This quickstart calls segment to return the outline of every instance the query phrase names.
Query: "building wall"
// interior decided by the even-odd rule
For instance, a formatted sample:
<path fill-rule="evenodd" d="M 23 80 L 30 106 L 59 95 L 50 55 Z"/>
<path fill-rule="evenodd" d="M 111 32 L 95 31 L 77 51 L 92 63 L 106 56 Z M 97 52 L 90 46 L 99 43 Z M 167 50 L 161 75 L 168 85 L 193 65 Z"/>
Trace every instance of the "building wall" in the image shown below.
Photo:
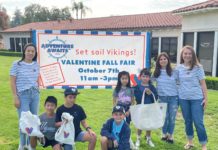
<path fill-rule="evenodd" d="M 217 72 L 218 64 L 218 54 L 217 56 L 218 46 L 218 9 L 213 9 L 215 10 L 207 10 L 199 12 L 192 13 L 186 14 L 183 15 L 182 26 L 182 33 L 185 32 L 194 32 L 194 49 L 197 50 L 198 45 L 198 33 L 201 32 L 209 32 L 213 31 L 214 33 L 214 41 L 213 58 L 210 59 L 213 61 L 211 68 L 212 66 L 212 76 L 218 76 L 218 70 Z M 183 38 L 181 34 L 181 43 L 183 43 Z"/>
<path fill-rule="evenodd" d="M 3 39 L 3 44 L 5 49 L 10 49 L 10 38 L 30 38 L 30 34 L 31 36 L 30 32 L 12 32 L 10 33 L 2 33 Z"/>

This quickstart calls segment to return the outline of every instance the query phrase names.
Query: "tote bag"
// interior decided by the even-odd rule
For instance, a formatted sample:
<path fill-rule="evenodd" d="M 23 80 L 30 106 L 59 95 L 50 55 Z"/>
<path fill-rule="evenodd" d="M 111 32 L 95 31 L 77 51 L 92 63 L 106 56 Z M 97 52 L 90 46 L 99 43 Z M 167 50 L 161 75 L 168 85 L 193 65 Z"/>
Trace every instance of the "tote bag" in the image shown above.
<path fill-rule="evenodd" d="M 61 117 L 62 119 L 63 124 L 61 126 L 56 132 L 55 136 L 55 140 L 63 144 L 75 145 L 74 144 L 75 130 L 73 122 L 73 116 L 72 116 L 68 113 L 63 113 Z"/>
<path fill-rule="evenodd" d="M 132 121 L 135 127 L 141 130 L 154 130 L 163 127 L 165 120 L 167 105 L 166 103 L 158 103 L 153 93 L 151 93 L 154 99 L 154 103 L 150 104 L 144 104 L 144 100 L 146 88 L 143 92 L 142 101 L 141 99 L 141 104 L 130 106 L 130 112 Z"/>
<path fill-rule="evenodd" d="M 29 111 L 25 112 L 21 112 L 21 117 L 19 123 L 20 128 L 22 133 L 27 134 L 28 136 L 32 136 L 43 137 L 45 136 L 41 133 L 40 129 L 40 125 L 41 123 L 39 117 L 36 115 L 34 115 Z"/>

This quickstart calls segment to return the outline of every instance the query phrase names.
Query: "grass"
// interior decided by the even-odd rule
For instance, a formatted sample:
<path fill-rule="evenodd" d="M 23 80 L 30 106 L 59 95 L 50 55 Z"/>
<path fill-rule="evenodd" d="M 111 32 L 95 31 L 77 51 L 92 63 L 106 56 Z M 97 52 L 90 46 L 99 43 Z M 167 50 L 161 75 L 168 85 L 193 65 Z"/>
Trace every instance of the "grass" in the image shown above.
<path fill-rule="evenodd" d="M 18 57 L 12 57 L 0 56 L 0 96 L 1 94 L 0 103 L 0 150 L 16 150 L 18 146 L 19 139 L 18 134 L 18 119 L 16 110 L 13 104 L 12 96 L 9 84 L 9 70 L 13 61 L 19 59 Z M 102 125 L 111 115 L 112 103 L 112 90 L 98 89 L 99 90 L 89 89 L 83 89 L 85 90 L 80 90 L 81 94 L 77 97 L 77 103 L 81 105 L 85 110 L 88 116 L 87 120 L 89 124 L 98 135 L 98 141 L 96 146 L 96 150 L 100 150 L 99 135 Z M 208 149 L 211 150 L 218 150 L 217 144 L 218 132 L 218 103 L 217 99 L 218 97 L 218 91 L 209 90 L 209 101 L 207 109 L 205 113 L 205 124 L 207 132 L 209 138 Z M 160 139 L 161 131 L 160 129 L 152 132 L 152 137 L 153 141 L 156 146 L 155 148 L 150 148 L 146 145 L 145 140 L 143 140 L 140 149 L 142 150 L 146 149 L 159 150 L 182 150 L 185 143 L 186 143 L 186 139 L 184 131 L 184 122 L 182 117 L 180 111 L 179 111 L 176 122 L 175 135 L 175 144 L 171 145 L 163 142 Z M 58 98 L 58 105 L 63 104 L 63 90 L 41 90 L 40 99 L 40 113 L 44 112 L 43 111 L 43 104 L 44 100 L 48 95 L 52 95 Z M 76 150 L 83 150 L 87 149 L 87 143 L 76 143 Z M 197 147 L 192 150 L 199 150 L 200 146 L 198 143 L 196 132 L 194 142 Z M 135 142 L 136 138 L 135 133 L 136 129 L 131 125 L 132 133 L 132 138 Z M 41 146 L 36 149 L 42 150 Z M 45 150 L 51 149 L 50 147 Z"/>

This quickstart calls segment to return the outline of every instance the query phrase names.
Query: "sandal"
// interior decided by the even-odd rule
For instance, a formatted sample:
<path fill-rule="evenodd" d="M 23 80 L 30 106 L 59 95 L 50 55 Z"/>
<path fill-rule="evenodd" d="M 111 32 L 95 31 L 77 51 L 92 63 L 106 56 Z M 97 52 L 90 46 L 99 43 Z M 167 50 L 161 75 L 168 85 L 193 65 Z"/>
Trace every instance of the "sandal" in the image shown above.
<path fill-rule="evenodd" d="M 187 143 L 184 147 L 184 149 L 190 149 L 194 148 L 194 145 L 188 144 Z"/>

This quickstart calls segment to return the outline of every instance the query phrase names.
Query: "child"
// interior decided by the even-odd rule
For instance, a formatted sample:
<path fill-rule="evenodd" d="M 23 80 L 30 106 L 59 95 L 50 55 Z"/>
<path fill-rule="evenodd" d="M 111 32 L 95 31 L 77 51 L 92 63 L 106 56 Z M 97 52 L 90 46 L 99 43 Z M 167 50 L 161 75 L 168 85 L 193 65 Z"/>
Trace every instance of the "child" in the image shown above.
<path fill-rule="evenodd" d="M 202 146 L 202 150 L 207 150 L 206 143 L 207 145 L 208 139 L 206 131 L 204 124 L 204 109 L 206 108 L 208 100 L 207 93 L 207 87 L 205 81 L 205 74 L 202 65 L 199 63 L 193 47 L 189 46 L 184 46 L 182 49 L 180 59 L 180 65 L 177 66 L 176 70 L 178 71 L 179 79 L 179 89 L 178 87 L 179 95 L 179 104 L 180 104 L 184 120 L 185 120 L 185 129 L 188 141 L 186 145 L 183 147 L 186 149 L 190 149 L 194 147 L 193 142 L 194 134 L 193 123 L 195 125 L 199 141 Z"/>
<path fill-rule="evenodd" d="M 92 130 L 90 126 L 89 127 L 86 121 L 86 115 L 82 107 L 76 104 L 76 98 L 79 93 L 77 89 L 72 87 L 73 88 L 67 88 L 64 93 L 65 97 L 65 101 L 64 104 L 60 106 L 57 110 L 56 115 L 56 126 L 59 127 L 63 124 L 62 123 L 61 117 L 62 113 L 66 112 L 73 116 L 74 117 L 73 121 L 75 129 L 75 141 L 84 142 L 89 141 L 88 150 L 93 150 L 95 149 L 96 141 L 96 135 Z M 65 144 L 64 147 L 65 150 L 72 150 L 72 145 Z M 80 127 L 80 123 L 86 130 L 87 131 L 82 131 Z"/>
<path fill-rule="evenodd" d="M 127 124 L 130 125 L 131 118 L 130 115 L 130 110 L 129 112 L 130 105 L 134 104 L 134 92 L 132 88 L 131 87 L 130 80 L 130 76 L 128 72 L 124 71 L 118 73 L 118 79 L 116 87 L 113 93 L 113 104 L 114 106 L 118 105 L 124 107 L 126 113 L 125 114 Z M 134 143 L 132 141 L 130 137 L 130 144 L 132 149 L 135 149 Z"/>
<path fill-rule="evenodd" d="M 154 73 L 154 80 L 156 81 L 157 85 L 158 97 L 159 95 L 160 102 L 165 103 L 167 103 L 167 110 L 166 117 L 164 125 L 162 129 L 162 135 L 163 133 L 161 140 L 165 141 L 172 144 L 174 143 L 173 136 L 173 134 L 175 126 L 175 120 L 178 108 L 178 97 L 177 84 L 176 86 L 177 79 L 175 71 L 172 70 L 169 57 L 167 54 L 168 53 L 163 52 L 158 56 Z"/>
<path fill-rule="evenodd" d="M 115 149 L 122 150 L 130 150 L 130 145 L 129 141 L 130 137 L 130 129 L 128 125 L 125 121 L 124 119 L 125 117 L 125 111 L 123 107 L 121 106 L 116 106 L 113 108 L 112 115 L 113 118 L 112 118 L 108 120 L 107 121 L 103 126 L 103 127 L 101 130 L 101 146 L 102 150 L 107 150 L 117 148 Z"/>
<path fill-rule="evenodd" d="M 55 110 L 57 106 L 57 100 L 56 98 L 52 96 L 48 96 L 44 103 L 45 113 L 39 116 L 41 123 L 40 129 L 41 131 L 44 135 L 44 137 L 39 139 L 41 144 L 45 147 L 52 146 L 53 150 L 61 150 L 61 148 L 60 144 L 56 141 L 55 140 L 55 134 L 57 129 L 55 126 Z M 31 140 L 31 144 L 32 150 L 36 150 L 35 149 L 37 145 L 37 137 L 31 137 L 30 142 Z"/>
<path fill-rule="evenodd" d="M 143 69 L 142 69 L 140 73 L 140 77 L 141 83 L 138 85 L 134 87 L 134 92 L 137 104 L 141 104 L 142 94 L 143 96 L 143 91 L 146 90 L 144 102 L 145 104 L 149 104 L 154 103 L 154 99 L 153 98 L 152 93 L 154 94 L 156 99 L 157 99 L 157 92 L 155 88 L 151 83 L 150 78 L 151 75 L 149 71 L 145 68 Z M 154 145 L 151 139 L 151 131 L 146 131 L 146 141 L 149 146 L 154 147 Z M 138 147 L 140 146 L 140 142 L 141 134 L 142 131 L 138 129 L 136 145 Z"/>

